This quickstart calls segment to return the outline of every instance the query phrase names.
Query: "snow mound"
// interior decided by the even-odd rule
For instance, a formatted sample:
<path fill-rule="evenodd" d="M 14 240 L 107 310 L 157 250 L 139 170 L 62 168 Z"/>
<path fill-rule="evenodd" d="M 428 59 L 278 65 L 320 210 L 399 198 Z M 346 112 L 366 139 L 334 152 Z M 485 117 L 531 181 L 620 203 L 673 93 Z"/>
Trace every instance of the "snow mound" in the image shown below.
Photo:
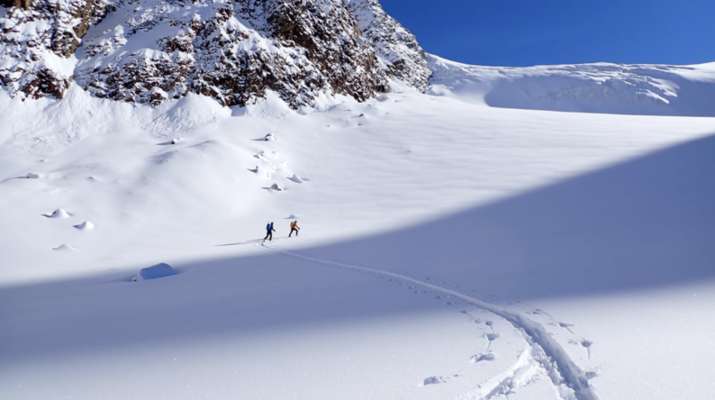
<path fill-rule="evenodd" d="M 445 378 L 436 376 L 431 376 L 424 379 L 420 386 L 426 386 L 431 385 L 440 384 L 445 382 Z"/>
<path fill-rule="evenodd" d="M 273 184 L 265 188 L 266 190 L 280 192 L 286 190 L 286 189 L 284 186 L 280 185 L 277 183 L 273 183 Z"/>
<path fill-rule="evenodd" d="M 223 106 L 214 99 L 210 97 L 192 93 L 188 93 L 187 95 L 177 100 L 170 101 L 163 104 L 157 108 L 160 116 L 154 119 L 149 129 L 160 132 L 162 131 L 171 132 L 188 131 L 200 127 L 204 127 L 215 122 L 225 119 L 231 116 L 231 109 L 227 107 Z M 168 144 L 178 144 L 182 139 L 175 137 L 171 137 Z"/>
<path fill-rule="evenodd" d="M 160 263 L 155 265 L 141 269 L 137 275 L 132 278 L 132 281 L 157 279 L 175 275 L 178 273 L 173 267 L 168 264 L 164 263 Z"/>
<path fill-rule="evenodd" d="M 20 178 L 25 179 L 40 179 L 42 176 L 42 174 L 33 172 L 28 172 L 28 173 Z"/>
<path fill-rule="evenodd" d="M 663 65 L 628 65 L 605 63 L 524 67 L 492 67 L 460 64 L 430 54 L 429 59 L 433 73 L 429 93 L 437 96 L 454 95 L 463 99 L 495 107 L 575 112 L 652 115 L 715 116 L 715 68 L 710 64 L 685 66 Z"/>
<path fill-rule="evenodd" d="M 487 361 L 494 361 L 496 358 L 495 354 L 491 352 L 486 352 L 488 353 L 479 353 L 474 355 L 470 357 L 470 362 L 475 363 L 475 364 L 480 362 Z"/>
<path fill-rule="evenodd" d="M 81 223 L 73 226 L 73 227 L 81 231 L 84 231 L 93 230 L 95 227 L 94 223 L 90 221 L 84 221 Z"/>
<path fill-rule="evenodd" d="M 305 182 L 306 180 L 305 178 L 301 177 L 296 174 L 292 174 L 292 175 L 286 178 L 287 179 L 295 183 L 299 183 L 298 184 Z"/>
<path fill-rule="evenodd" d="M 66 219 L 72 216 L 73 214 L 61 208 L 58 208 L 51 212 L 52 213 L 48 213 L 42 214 L 42 215 L 48 218 L 61 219 Z"/>

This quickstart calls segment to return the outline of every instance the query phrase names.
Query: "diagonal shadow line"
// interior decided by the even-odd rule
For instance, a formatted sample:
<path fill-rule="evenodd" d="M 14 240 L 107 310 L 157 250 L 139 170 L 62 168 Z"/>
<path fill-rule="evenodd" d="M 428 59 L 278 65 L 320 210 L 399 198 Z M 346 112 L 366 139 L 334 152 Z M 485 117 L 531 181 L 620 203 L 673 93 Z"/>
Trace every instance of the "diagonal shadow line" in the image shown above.
<path fill-rule="evenodd" d="M 509 302 L 548 298 L 606 295 L 616 292 L 648 290 L 715 279 L 715 245 L 715 186 L 712 179 L 715 168 L 715 136 L 704 137 L 489 204 L 389 232 L 301 250 L 306 255 L 367 265 L 392 266 L 391 271 L 456 287 L 492 302 Z M 178 264 L 180 276 L 135 285 L 110 279 L 106 275 L 0 288 L 0 319 L 7 328 L 0 331 L 1 365 L 80 352 L 97 352 L 117 348 L 229 334 L 236 335 L 411 313 L 422 313 L 436 310 L 425 305 L 383 304 L 371 297 L 375 281 L 325 269 L 273 254 L 264 254 Z M 275 310 L 287 310 L 276 316 Z"/>

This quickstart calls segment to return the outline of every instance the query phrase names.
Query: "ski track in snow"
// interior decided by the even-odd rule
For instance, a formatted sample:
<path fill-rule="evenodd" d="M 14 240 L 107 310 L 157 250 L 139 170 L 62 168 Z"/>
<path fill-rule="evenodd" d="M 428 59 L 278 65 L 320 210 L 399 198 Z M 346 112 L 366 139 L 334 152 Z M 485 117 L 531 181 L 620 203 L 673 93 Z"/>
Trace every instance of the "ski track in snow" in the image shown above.
<path fill-rule="evenodd" d="M 471 391 L 459 397 L 461 399 L 475 399 L 486 400 L 498 395 L 512 394 L 515 389 L 532 381 L 538 372 L 539 367 L 544 369 L 551 381 L 555 385 L 560 397 L 565 400 L 597 400 L 598 397 L 588 381 L 588 374 L 581 370 L 562 347 L 550 335 L 541 324 L 520 314 L 451 289 L 397 273 L 371 267 L 351 264 L 303 255 L 292 251 L 275 249 L 279 254 L 316 263 L 395 279 L 454 297 L 499 316 L 509 322 L 522 334 L 529 346 L 510 369 L 495 377 Z"/>
<path fill-rule="evenodd" d="M 534 353 L 537 348 L 530 347 L 522 351 L 516 362 L 507 370 L 489 380 L 485 383 L 480 385 L 473 390 L 458 397 L 458 400 L 488 400 L 501 395 L 507 396 L 514 393 L 518 387 L 525 386 L 534 380 L 540 371 L 540 366 Z"/>

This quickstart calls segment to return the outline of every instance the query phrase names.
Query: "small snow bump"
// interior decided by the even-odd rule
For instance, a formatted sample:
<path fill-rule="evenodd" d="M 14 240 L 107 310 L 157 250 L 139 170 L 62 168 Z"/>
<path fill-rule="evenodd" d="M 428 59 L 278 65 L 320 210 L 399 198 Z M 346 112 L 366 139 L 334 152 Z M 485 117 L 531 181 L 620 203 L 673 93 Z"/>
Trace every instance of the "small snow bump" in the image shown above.
<path fill-rule="evenodd" d="M 76 251 L 76 248 L 68 244 L 62 244 L 58 246 L 52 249 L 52 250 L 57 251 Z"/>
<path fill-rule="evenodd" d="M 287 179 L 295 183 L 297 183 L 299 184 L 304 182 L 306 180 L 302 178 L 295 174 L 292 175 L 286 178 Z"/>
<path fill-rule="evenodd" d="M 585 374 L 585 378 L 588 380 L 590 380 L 598 376 L 599 375 L 597 371 L 586 371 Z"/>
<path fill-rule="evenodd" d="M 38 179 L 42 177 L 41 173 L 29 172 L 21 178 L 26 179 Z"/>
<path fill-rule="evenodd" d="M 84 231 L 93 230 L 95 227 L 94 223 L 90 221 L 83 221 L 83 222 L 79 224 L 73 225 L 73 227 L 79 230 Z"/>
<path fill-rule="evenodd" d="M 51 212 L 52 213 L 48 213 L 42 214 L 42 215 L 48 218 L 61 219 L 65 219 L 71 217 L 73 214 L 61 208 L 58 208 Z"/>
<path fill-rule="evenodd" d="M 431 385 L 440 384 L 445 382 L 445 379 L 443 377 L 435 376 L 431 376 L 424 379 L 420 386 L 426 386 Z"/>
<path fill-rule="evenodd" d="M 488 352 L 486 353 L 479 353 L 474 355 L 470 357 L 470 362 L 475 363 L 475 364 L 480 362 L 487 361 L 492 361 L 496 359 L 496 355 L 492 352 Z"/>
<path fill-rule="evenodd" d="M 490 333 L 485 333 L 484 336 L 489 342 L 492 342 L 499 338 L 500 335 L 498 333 L 492 332 L 488 332 Z"/>

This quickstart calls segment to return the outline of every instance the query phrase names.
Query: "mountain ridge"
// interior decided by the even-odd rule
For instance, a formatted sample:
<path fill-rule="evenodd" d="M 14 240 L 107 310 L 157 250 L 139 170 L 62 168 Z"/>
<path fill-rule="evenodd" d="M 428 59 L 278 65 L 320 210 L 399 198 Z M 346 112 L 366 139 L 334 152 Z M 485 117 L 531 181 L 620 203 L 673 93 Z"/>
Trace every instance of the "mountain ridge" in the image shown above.
<path fill-rule="evenodd" d="M 386 14 L 377 0 L 291 0 L 188 1 L 152 0 L 65 0 L 58 2 L 36 0 L 23 2 L 5 2 L 4 15 L 0 15 L 0 54 L 4 60 L 0 67 L 0 81 L 12 96 L 35 98 L 49 96 L 61 98 L 73 81 L 95 96 L 128 102 L 158 104 L 170 98 L 180 98 L 191 92 L 211 96 L 225 106 L 243 105 L 265 96 L 266 90 L 273 90 L 293 108 L 313 105 L 321 95 L 345 94 L 361 101 L 389 90 L 392 78 L 425 91 L 430 73 L 424 52 L 412 34 Z"/>

